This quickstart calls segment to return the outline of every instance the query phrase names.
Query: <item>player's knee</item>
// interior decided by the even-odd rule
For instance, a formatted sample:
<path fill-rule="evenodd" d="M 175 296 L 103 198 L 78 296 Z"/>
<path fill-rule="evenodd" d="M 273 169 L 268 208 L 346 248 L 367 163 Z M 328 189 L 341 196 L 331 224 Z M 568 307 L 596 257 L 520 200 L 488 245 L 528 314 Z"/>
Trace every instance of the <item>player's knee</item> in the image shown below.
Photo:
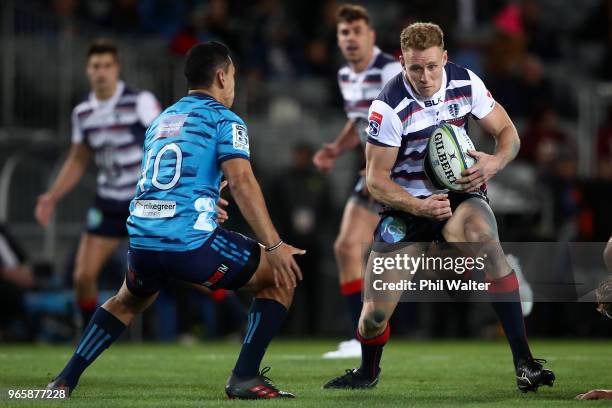
<path fill-rule="evenodd" d="M 465 238 L 467 242 L 494 242 L 498 241 L 497 233 L 488 225 L 486 223 L 476 222 L 465 223 L 464 232 Z"/>
<path fill-rule="evenodd" d="M 135 315 L 141 312 L 143 308 L 143 302 L 128 292 L 120 290 L 117 294 L 110 299 L 116 311 L 123 315 Z"/>
<path fill-rule="evenodd" d="M 343 237 L 339 237 L 334 243 L 334 251 L 336 258 L 341 259 L 345 259 L 350 258 L 355 256 L 356 252 L 358 253 L 359 249 L 359 245 L 357 245 L 349 240 Z"/>
<path fill-rule="evenodd" d="M 90 287 L 90 286 L 95 285 L 96 281 L 96 277 L 94 273 L 86 268 L 81 267 L 77 266 L 73 273 L 73 281 L 76 289 L 78 290 Z"/>
<path fill-rule="evenodd" d="M 294 292 L 294 288 L 287 288 L 283 287 L 279 288 L 274 286 L 273 287 L 269 287 L 259 291 L 254 295 L 258 298 L 262 298 L 274 300 L 280 303 L 288 309 L 291 305 L 293 300 Z"/>
<path fill-rule="evenodd" d="M 377 335 L 383 331 L 387 324 L 387 319 L 385 313 L 379 310 L 373 310 L 373 311 L 365 313 L 361 318 L 360 324 L 362 335 L 367 338 Z"/>

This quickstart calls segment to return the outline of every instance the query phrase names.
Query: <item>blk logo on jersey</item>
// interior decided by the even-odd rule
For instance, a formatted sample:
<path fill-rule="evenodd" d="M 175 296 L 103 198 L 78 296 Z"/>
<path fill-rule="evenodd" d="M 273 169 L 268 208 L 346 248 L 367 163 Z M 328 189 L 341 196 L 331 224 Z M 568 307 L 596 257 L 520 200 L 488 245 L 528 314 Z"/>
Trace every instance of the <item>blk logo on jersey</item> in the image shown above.
<path fill-rule="evenodd" d="M 369 122 L 368 133 L 370 136 L 374 136 L 374 137 L 379 135 L 381 125 L 383 117 L 384 116 L 376 112 L 372 112 L 369 117 Z"/>
<path fill-rule="evenodd" d="M 438 105 L 438 104 L 443 102 L 443 99 L 441 95 L 437 100 L 429 100 L 425 101 L 425 107 L 429 107 Z"/>

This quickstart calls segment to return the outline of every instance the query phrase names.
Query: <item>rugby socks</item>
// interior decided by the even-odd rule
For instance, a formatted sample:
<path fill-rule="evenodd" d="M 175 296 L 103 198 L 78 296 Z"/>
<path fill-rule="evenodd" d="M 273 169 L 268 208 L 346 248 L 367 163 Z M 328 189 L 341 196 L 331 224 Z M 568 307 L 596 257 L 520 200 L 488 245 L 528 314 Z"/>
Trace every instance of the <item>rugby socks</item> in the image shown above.
<path fill-rule="evenodd" d="M 388 322 L 385 330 L 378 336 L 368 339 L 362 337 L 358 330 L 357 333 L 357 340 L 361 343 L 362 357 L 361 365 L 359 371 L 371 381 L 377 377 L 380 371 L 380 362 L 384 345 L 386 344 L 390 336 L 390 326 Z"/>
<path fill-rule="evenodd" d="M 122 334 L 126 327 L 123 323 L 112 314 L 100 306 L 93 315 L 89 323 L 85 329 L 75 352 L 70 360 L 58 377 L 64 380 L 71 390 L 77 385 L 80 377 L 86 368 L 107 348 Z"/>
<path fill-rule="evenodd" d="M 274 300 L 257 298 L 252 303 L 248 316 L 248 325 L 240 354 L 233 370 L 234 374 L 241 379 L 249 379 L 258 375 L 261 361 L 270 342 L 274 336 L 279 330 L 283 323 L 287 314 L 287 309 L 280 303 Z"/>
<path fill-rule="evenodd" d="M 520 300 L 519 287 L 515 272 L 513 271 L 509 274 L 499 279 L 491 280 L 487 280 L 490 284 L 488 290 L 492 305 L 503 327 L 506 336 L 512 351 L 515 367 L 519 360 L 532 357 L 528 344 Z"/>
<path fill-rule="evenodd" d="M 96 310 L 98 299 L 96 297 L 89 299 L 77 299 L 77 303 L 80 313 L 82 317 L 83 327 L 87 326 L 93 315 Z"/>
<path fill-rule="evenodd" d="M 341 284 L 340 290 L 345 299 L 346 299 L 353 326 L 353 333 L 357 331 L 362 305 L 362 294 L 363 280 L 360 278 L 358 279 Z"/>

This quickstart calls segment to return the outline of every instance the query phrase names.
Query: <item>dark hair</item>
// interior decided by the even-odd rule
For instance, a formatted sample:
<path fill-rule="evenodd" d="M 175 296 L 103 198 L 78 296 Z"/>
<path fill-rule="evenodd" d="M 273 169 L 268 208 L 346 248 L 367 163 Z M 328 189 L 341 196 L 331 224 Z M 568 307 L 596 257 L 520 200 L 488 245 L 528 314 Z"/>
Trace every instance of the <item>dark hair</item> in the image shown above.
<path fill-rule="evenodd" d="M 118 49 L 116 45 L 112 40 L 103 38 L 99 38 L 92 41 L 89 46 L 87 52 L 87 59 L 89 59 L 92 55 L 109 53 L 113 55 L 118 60 Z"/>
<path fill-rule="evenodd" d="M 336 19 L 337 23 L 343 22 L 350 23 L 359 20 L 363 19 L 369 27 L 370 25 L 370 18 L 369 14 L 365 8 L 359 5 L 347 4 L 342 4 L 338 9 L 336 13 Z"/>
<path fill-rule="evenodd" d="M 208 88 L 213 84 L 216 71 L 220 68 L 227 70 L 232 61 L 231 60 L 229 48 L 220 42 L 212 41 L 197 44 L 190 49 L 186 55 L 184 69 L 184 74 L 187 80 L 189 89 Z"/>

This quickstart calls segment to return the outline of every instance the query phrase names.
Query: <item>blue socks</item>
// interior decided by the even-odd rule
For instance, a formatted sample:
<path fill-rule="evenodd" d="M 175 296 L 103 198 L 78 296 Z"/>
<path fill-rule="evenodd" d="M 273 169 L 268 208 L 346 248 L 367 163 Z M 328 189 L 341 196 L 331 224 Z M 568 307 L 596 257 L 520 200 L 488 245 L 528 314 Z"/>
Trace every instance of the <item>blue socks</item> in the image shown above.
<path fill-rule="evenodd" d="M 80 377 L 86 368 L 107 348 L 122 334 L 126 327 L 122 322 L 109 312 L 100 306 L 95 312 L 85 329 L 75 352 L 70 360 L 58 377 L 65 380 L 70 389 L 75 389 Z"/>
<path fill-rule="evenodd" d="M 260 363 L 271 340 L 279 330 L 283 323 L 287 314 L 287 309 L 280 303 L 274 300 L 257 298 L 253 300 L 248 316 L 248 324 L 247 329 L 240 354 L 233 371 L 236 376 L 242 379 L 247 379 L 258 375 Z"/>

